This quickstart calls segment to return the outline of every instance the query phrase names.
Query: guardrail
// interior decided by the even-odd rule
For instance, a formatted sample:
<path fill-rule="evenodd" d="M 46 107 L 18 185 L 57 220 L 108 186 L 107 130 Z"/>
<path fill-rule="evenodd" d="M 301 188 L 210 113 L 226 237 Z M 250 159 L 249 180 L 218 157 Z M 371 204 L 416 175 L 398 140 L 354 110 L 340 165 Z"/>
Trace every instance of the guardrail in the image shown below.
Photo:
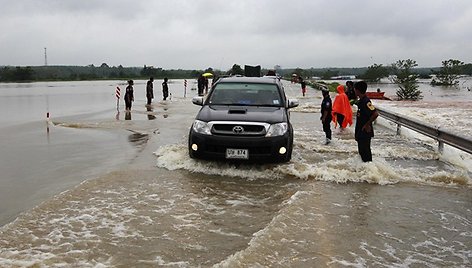
<path fill-rule="evenodd" d="M 324 89 L 322 88 L 328 89 L 328 85 L 321 83 L 319 83 L 315 81 L 307 80 L 306 83 L 316 89 L 320 90 Z"/>
<path fill-rule="evenodd" d="M 432 126 L 393 112 L 388 111 L 378 107 L 376 107 L 379 113 L 379 115 L 397 124 L 397 135 L 401 134 L 400 133 L 401 126 L 405 126 L 415 131 L 432 138 L 439 142 L 438 149 L 441 153 L 444 147 L 444 143 L 445 143 L 453 147 L 457 148 L 470 154 L 472 154 L 472 140 L 468 138 L 442 130 L 438 127 Z"/>

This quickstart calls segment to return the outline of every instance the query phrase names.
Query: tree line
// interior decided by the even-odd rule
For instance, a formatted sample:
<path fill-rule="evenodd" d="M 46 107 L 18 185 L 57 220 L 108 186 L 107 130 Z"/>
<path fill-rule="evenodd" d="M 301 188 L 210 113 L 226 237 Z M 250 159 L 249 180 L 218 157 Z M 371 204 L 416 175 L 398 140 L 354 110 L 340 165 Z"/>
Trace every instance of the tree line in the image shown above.
<path fill-rule="evenodd" d="M 198 70 L 169 69 L 157 68 L 150 66 L 138 67 L 108 66 L 105 62 L 99 66 L 90 65 L 86 66 L 6 66 L 0 67 L 0 81 L 5 82 L 51 81 L 101 80 L 112 79 L 146 79 L 152 76 L 159 80 L 165 77 L 172 79 L 181 79 L 196 78 L 201 74 L 205 72 L 211 72 L 216 76 L 234 74 L 239 74 L 243 75 L 244 71 L 241 65 L 235 64 L 228 70 L 220 70 L 209 68 Z M 354 68 L 312 68 L 304 69 L 300 68 L 276 69 L 277 73 L 284 77 L 290 79 L 291 74 L 296 74 L 302 77 L 309 78 L 316 77 L 326 80 L 342 76 L 353 75 L 357 78 L 372 82 L 377 82 L 382 78 L 392 75 L 396 75 L 397 69 L 396 62 L 390 66 L 384 66 L 381 64 L 374 64 L 368 67 Z M 435 84 L 450 84 L 451 74 L 464 75 L 472 75 L 472 64 L 465 64 L 458 60 L 451 60 L 443 61 L 443 67 L 427 68 L 416 68 L 417 65 L 411 68 L 411 72 L 421 78 L 431 78 L 431 76 L 436 76 Z M 269 69 L 261 69 L 262 74 L 266 73 Z"/>
<path fill-rule="evenodd" d="M 386 68 L 382 69 L 382 65 L 374 65 L 369 67 L 372 75 L 365 80 L 372 81 L 376 81 L 388 75 L 389 79 L 398 86 L 396 93 L 399 100 L 417 100 L 422 98 L 421 92 L 418 88 L 418 79 L 420 75 L 414 72 L 414 68 L 419 65 L 413 59 L 407 59 L 405 60 L 398 60 L 389 67 L 392 72 L 390 76 Z M 454 59 L 451 59 L 442 61 L 442 67 L 436 70 L 431 70 L 430 76 L 432 75 L 431 85 L 436 86 L 455 86 L 459 83 L 458 78 L 462 75 L 471 75 L 471 68 L 470 64 L 465 65 L 462 61 Z"/>
<path fill-rule="evenodd" d="M 422 98 L 422 93 L 418 88 L 418 78 L 424 78 L 431 79 L 431 85 L 436 86 L 455 86 L 459 83 L 458 78 L 465 75 L 472 76 L 472 64 L 466 64 L 460 60 L 450 59 L 442 61 L 442 66 L 437 68 L 421 69 L 417 68 L 418 65 L 415 60 L 409 59 L 395 61 L 389 66 L 384 66 L 381 64 L 374 64 L 370 66 L 360 74 L 356 75 L 356 79 L 361 79 L 370 82 L 378 83 L 383 78 L 387 77 L 390 81 L 398 86 L 396 93 L 399 100 L 418 100 Z M 321 78 L 331 77 L 340 75 L 335 71 L 328 70 L 321 74 Z M 294 73 L 301 76 L 306 76 L 306 70 L 297 69 Z"/>
<path fill-rule="evenodd" d="M 378 82 L 383 78 L 388 77 L 391 81 L 399 86 L 397 93 L 398 99 L 421 99 L 421 93 L 418 89 L 417 78 L 432 78 L 431 85 L 452 86 L 457 85 L 459 75 L 472 75 L 472 64 L 466 64 L 459 60 L 454 59 L 444 60 L 441 67 L 429 68 L 418 68 L 416 61 L 409 59 L 396 61 L 389 66 L 384 66 L 380 64 L 376 64 L 363 68 L 314 68 L 304 69 L 300 68 L 290 69 L 275 68 L 276 73 L 289 80 L 293 74 L 302 77 L 328 80 L 334 77 L 351 76 L 370 82 Z M 137 67 L 109 66 L 104 63 L 97 67 L 93 65 L 83 66 L 32 66 L 20 67 L 4 66 L 0 68 L 0 82 L 61 81 L 118 79 L 122 80 L 135 79 L 146 79 L 152 76 L 156 79 L 162 79 L 166 77 L 170 79 L 179 79 L 198 78 L 203 72 L 211 72 L 216 77 L 223 75 L 244 75 L 244 71 L 239 64 L 234 64 L 231 69 L 224 71 L 208 68 L 204 70 L 163 69 L 151 66 Z M 267 73 L 270 69 L 261 69 L 261 75 Z"/>
<path fill-rule="evenodd" d="M 5 82 L 23 82 L 46 81 L 69 81 L 92 80 L 98 80 L 117 79 L 121 80 L 138 79 L 145 79 L 154 76 L 157 78 L 162 78 L 167 77 L 171 79 L 186 78 L 197 76 L 199 70 L 165 70 L 161 68 L 155 68 L 150 66 L 138 67 L 109 66 L 105 63 L 98 67 L 93 65 L 83 66 L 32 66 L 20 67 L 4 66 L 0 68 L 0 81 Z"/>

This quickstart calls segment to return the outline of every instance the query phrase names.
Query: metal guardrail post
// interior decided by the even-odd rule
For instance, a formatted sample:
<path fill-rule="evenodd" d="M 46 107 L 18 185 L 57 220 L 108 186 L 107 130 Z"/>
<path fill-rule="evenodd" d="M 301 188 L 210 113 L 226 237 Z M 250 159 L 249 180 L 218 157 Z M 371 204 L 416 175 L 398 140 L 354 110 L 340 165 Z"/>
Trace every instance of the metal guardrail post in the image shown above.
<path fill-rule="evenodd" d="M 438 146 L 438 150 L 441 154 L 444 150 L 444 143 L 441 141 L 440 140 Z"/>
<path fill-rule="evenodd" d="M 400 134 L 400 130 L 401 126 L 405 126 L 417 132 L 432 138 L 438 141 L 438 149 L 441 153 L 444 147 L 444 143 L 461 150 L 466 152 L 472 154 L 472 140 L 468 138 L 449 132 L 442 130 L 441 129 L 398 114 L 385 110 L 385 109 L 376 107 L 379 113 L 379 115 L 397 124 L 397 135 Z"/>

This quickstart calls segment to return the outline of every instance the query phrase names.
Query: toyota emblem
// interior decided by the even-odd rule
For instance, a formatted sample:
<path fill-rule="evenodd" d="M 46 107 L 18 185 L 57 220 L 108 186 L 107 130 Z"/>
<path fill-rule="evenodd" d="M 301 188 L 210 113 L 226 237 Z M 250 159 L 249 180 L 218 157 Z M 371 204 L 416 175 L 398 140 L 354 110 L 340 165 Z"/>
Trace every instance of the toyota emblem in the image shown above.
<path fill-rule="evenodd" d="M 232 130 L 234 133 L 239 134 L 244 132 L 244 128 L 241 126 L 234 126 Z"/>

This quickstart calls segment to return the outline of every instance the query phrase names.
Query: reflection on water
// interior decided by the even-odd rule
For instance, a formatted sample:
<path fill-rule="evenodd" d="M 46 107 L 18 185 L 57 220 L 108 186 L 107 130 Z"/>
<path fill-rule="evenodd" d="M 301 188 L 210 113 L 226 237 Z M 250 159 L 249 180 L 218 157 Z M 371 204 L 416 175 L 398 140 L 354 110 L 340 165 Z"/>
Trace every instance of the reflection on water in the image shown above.
<path fill-rule="evenodd" d="M 156 119 L 156 116 L 152 113 L 153 111 L 153 109 L 151 105 L 147 105 L 146 108 L 148 113 L 147 114 L 148 120 L 152 120 Z"/>
<path fill-rule="evenodd" d="M 138 133 L 134 133 L 128 136 L 128 141 L 133 145 L 139 148 L 141 148 L 145 146 L 149 139 L 149 135 L 147 134 Z"/>
<path fill-rule="evenodd" d="M 131 120 L 131 112 L 130 111 L 126 111 L 125 116 L 125 120 Z"/>
<path fill-rule="evenodd" d="M 49 144 L 49 136 L 50 128 L 49 127 L 50 121 L 48 118 L 46 122 L 47 134 L 48 142 Z"/>

